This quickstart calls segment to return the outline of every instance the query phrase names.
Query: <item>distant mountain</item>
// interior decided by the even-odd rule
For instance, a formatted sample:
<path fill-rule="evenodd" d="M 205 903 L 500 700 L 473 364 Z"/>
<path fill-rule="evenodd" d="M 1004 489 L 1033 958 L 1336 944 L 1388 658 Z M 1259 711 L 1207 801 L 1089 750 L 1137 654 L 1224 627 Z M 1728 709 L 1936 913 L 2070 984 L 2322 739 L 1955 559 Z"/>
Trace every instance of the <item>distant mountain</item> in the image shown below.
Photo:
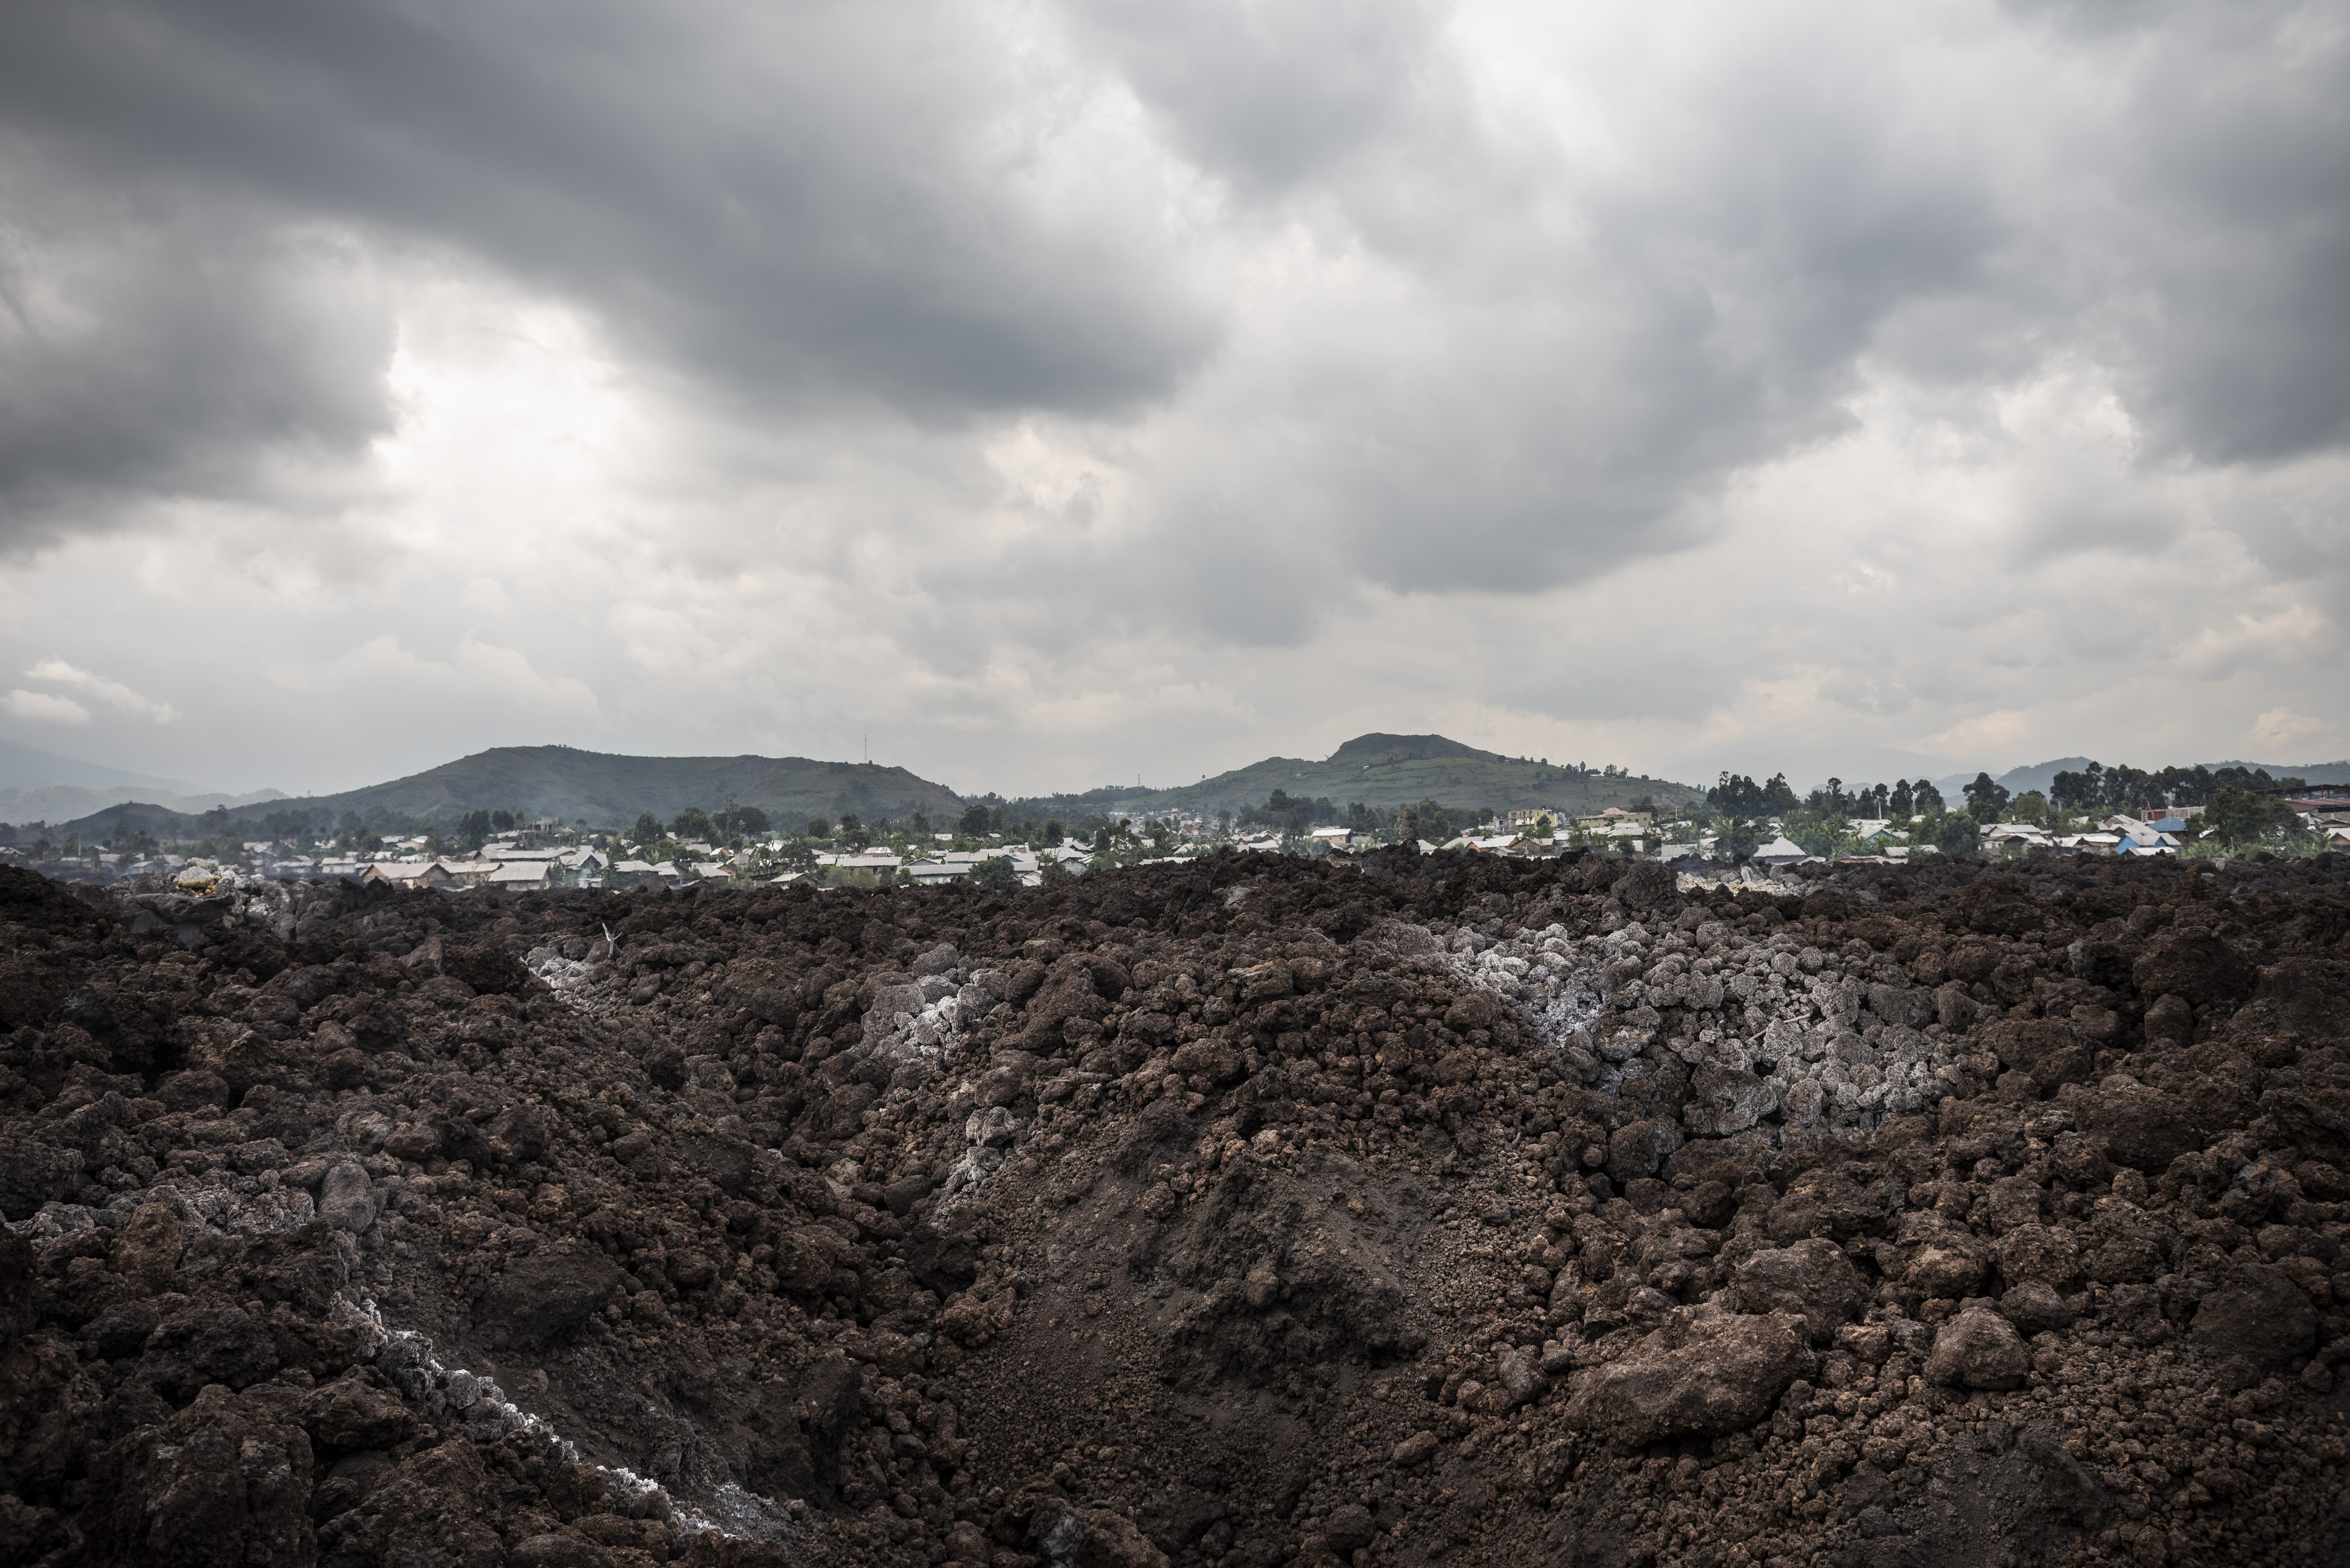
<path fill-rule="evenodd" d="M 2273 777 L 2297 777 L 2309 784 L 2331 784 L 2350 783 L 2350 760 L 2293 764 L 2266 763 L 2230 760 L 2204 764 L 2214 770 L 2225 767 L 2240 767 L 2268 772 Z"/>
<path fill-rule="evenodd" d="M 2012 795 L 2033 791 L 2047 792 L 2057 772 L 2078 772 L 2088 766 L 2092 759 L 2083 756 L 2073 756 L 2012 769 L 1994 779 Z M 2299 777 L 2309 783 L 2350 783 L 2350 761 L 2297 764 L 2264 763 L 2231 760 L 2201 763 L 2214 771 L 2227 766 L 2265 770 L 2273 777 Z M 1957 773 L 1933 781 L 1947 798 L 1956 802 L 1961 790 L 1977 776 L 1972 773 Z M 2152 769 L 2171 765 L 2167 762 L 2132 762 L 2128 764 Z"/>
<path fill-rule="evenodd" d="M 207 786 L 181 780 L 154 776 L 73 758 L 13 741 L 0 739 L 0 791 L 37 791 L 58 785 L 95 787 L 132 786 L 142 790 L 185 796 L 207 794 Z"/>
<path fill-rule="evenodd" d="M 1703 789 L 1665 779 L 1576 774 L 1565 766 L 1482 751 L 1440 735 L 1368 734 L 1351 739 L 1321 762 L 1274 756 L 1195 784 L 1167 789 L 1115 787 L 1076 794 L 1032 797 L 1010 803 L 1006 810 L 1018 815 L 1075 816 L 1089 812 L 1141 817 L 1179 813 L 1203 814 L 1263 805 L 1273 789 L 1305 798 L 1326 797 L 1342 808 L 1352 801 L 1387 811 L 1430 797 L 1448 806 L 1536 807 L 1577 815 L 1629 804 L 1647 794 L 1660 803 L 1703 799 Z"/>
<path fill-rule="evenodd" d="M 567 823 L 585 818 L 594 827 L 626 826 L 646 809 L 666 821 L 688 806 L 712 811 L 730 800 L 764 809 L 779 826 L 854 812 L 867 818 L 902 818 L 919 810 L 942 819 L 961 813 L 962 804 L 955 793 L 899 768 L 798 758 L 626 756 L 550 745 L 494 748 L 395 781 L 328 795 L 278 798 L 263 805 L 231 810 L 231 821 L 258 826 L 272 815 L 297 808 L 339 819 L 346 812 L 380 821 L 448 822 L 473 810 L 513 811 L 525 817 L 554 816 Z M 160 831 L 182 830 L 170 814 L 141 806 L 118 806 L 69 826 L 101 837 L 120 818 Z"/>
<path fill-rule="evenodd" d="M 132 784 L 94 787 L 67 784 L 37 789 L 0 789 L 0 823 L 68 822 L 127 803 L 143 803 L 171 815 L 193 815 L 223 805 L 232 808 L 289 798 L 282 791 L 267 790 L 235 795 L 215 792 L 181 794 Z"/>
<path fill-rule="evenodd" d="M 1506 761 L 1500 754 L 1484 752 L 1439 735 L 1395 735 L 1374 732 L 1359 736 L 1342 744 L 1326 762 L 1333 766 L 1358 767 L 1454 758 L 1492 762 Z"/>
<path fill-rule="evenodd" d="M 175 813 L 195 814 L 224 805 L 233 807 L 286 797 L 273 789 L 234 795 L 185 781 L 154 776 L 69 757 L 0 738 L 0 824 L 67 823 L 119 804 L 134 801 L 155 803 Z"/>

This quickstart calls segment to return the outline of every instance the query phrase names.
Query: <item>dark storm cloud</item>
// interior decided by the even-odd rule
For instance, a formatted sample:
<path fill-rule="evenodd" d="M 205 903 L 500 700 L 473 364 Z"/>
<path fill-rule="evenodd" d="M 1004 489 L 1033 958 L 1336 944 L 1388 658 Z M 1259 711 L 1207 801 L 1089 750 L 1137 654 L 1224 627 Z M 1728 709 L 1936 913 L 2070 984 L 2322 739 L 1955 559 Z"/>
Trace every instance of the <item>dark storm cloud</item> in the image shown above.
<path fill-rule="evenodd" d="M 148 380 L 127 423 L 106 416 L 107 396 L 79 412 L 83 444 L 117 452 L 112 476 L 101 451 L 60 460 L 70 472 L 130 479 L 153 468 L 147 407 L 219 393 L 214 367 L 244 367 L 284 388 L 252 409 L 230 396 L 196 438 L 269 440 L 282 422 L 269 403 L 318 401 L 321 352 L 362 382 L 381 365 L 320 344 L 301 314 L 304 281 L 249 267 L 277 225 L 323 223 L 456 248 L 516 277 L 589 303 L 624 344 L 683 369 L 710 392 L 769 409 L 809 399 L 876 399 L 930 421 L 1014 408 L 1116 410 L 1163 392 L 1211 341 L 1211 320 L 1170 267 L 1147 202 L 1122 211 L 1099 190 L 1051 191 L 1054 135 L 1002 50 L 954 5 L 778 9 L 728 6 L 47 3 L 32 0 L 0 18 L 0 116 L 19 183 L 69 181 L 79 192 L 167 189 L 189 210 L 224 202 L 245 223 L 164 225 L 174 265 L 119 286 L 135 297 L 74 281 L 68 304 L 110 325 L 77 341 L 9 345 L 16 364 L 57 372 L 42 353 L 82 355 L 95 367 L 68 379 Z M 136 253 L 160 237 L 142 214 L 56 202 L 31 222 L 36 244 L 64 251 Z M 0 441 L 21 484 L 53 433 L 20 403 Z M 289 297 L 292 317 L 267 321 L 271 293 Z M 323 399 L 344 410 L 367 396 L 354 387 Z M 230 301 L 208 275 L 237 281 Z"/>
<path fill-rule="evenodd" d="M 818 410 L 853 441 L 859 414 L 943 431 L 1037 414 L 1130 428 L 1163 416 L 1105 533 L 1074 521 L 1003 548 L 974 580 L 1065 587 L 1125 562 L 1163 585 L 1100 612 L 1121 627 L 1157 620 L 1243 641 L 1297 642 L 1358 590 L 1531 592 L 1711 538 L 1730 478 L 1852 429 L 1851 398 L 1873 370 L 1957 408 L 2056 363 L 2093 362 L 2120 386 L 2152 460 L 2267 463 L 2338 446 L 2350 428 L 2350 59 L 2324 6 L 1933 6 L 1853 20 L 1831 8 L 1721 6 L 1547 36 L 1587 21 L 1402 2 L 1072 0 L 1063 7 L 557 4 L 26 1 L 0 12 L 0 104 L 13 328 L 0 340 L 0 487 L 14 516 L 61 527 L 73 490 L 238 493 L 282 452 L 355 452 L 386 429 L 390 313 L 354 259 L 446 254 L 591 311 L 632 369 L 712 420 L 780 430 Z M 1215 551 L 1252 552 L 1315 574 L 1314 592 L 1215 589 Z M 2093 545 L 2131 526 L 2113 506 L 2050 504 L 2046 537 Z M 1511 75 L 1521 55 L 1557 78 L 1555 119 Z M 1204 177 L 1202 196 L 1152 164 L 1159 152 Z M 1142 109 L 1143 132 L 1117 127 L 1121 87 Z"/>
<path fill-rule="evenodd" d="M 2121 276 L 2109 324 L 2122 337 L 2137 401 L 2171 449 L 2203 461 L 2259 462 L 2293 457 L 2350 439 L 2350 55 L 2340 10 L 2251 5 L 2185 12 L 2158 39 L 2137 38 L 2123 67 L 2133 86 L 2118 180 L 2129 212 L 2116 241 L 2133 250 L 2143 271 Z"/>
<path fill-rule="evenodd" d="M 1440 40 L 1449 8 L 1415 0 L 1384 4 L 1363 0 L 1304 5 L 1291 0 L 1206 0 L 1189 5 L 1152 5 L 1144 0 L 1077 0 L 1071 15 L 1110 53 L 1139 97 L 1170 126 L 1188 156 L 1253 192 L 1269 192 L 1316 175 L 1429 117 L 1458 111 L 1462 84 Z"/>
<path fill-rule="evenodd" d="M 344 458 L 390 422 L 381 371 L 390 348 L 389 324 L 372 304 L 364 260 L 323 236 L 282 233 L 237 203 L 166 189 L 118 187 L 103 195 L 76 194 L 72 172 L 16 148 L 0 181 L 0 543 L 35 545 L 90 515 L 82 507 L 182 493 L 266 493 L 285 487 L 284 467 L 324 456 Z"/>

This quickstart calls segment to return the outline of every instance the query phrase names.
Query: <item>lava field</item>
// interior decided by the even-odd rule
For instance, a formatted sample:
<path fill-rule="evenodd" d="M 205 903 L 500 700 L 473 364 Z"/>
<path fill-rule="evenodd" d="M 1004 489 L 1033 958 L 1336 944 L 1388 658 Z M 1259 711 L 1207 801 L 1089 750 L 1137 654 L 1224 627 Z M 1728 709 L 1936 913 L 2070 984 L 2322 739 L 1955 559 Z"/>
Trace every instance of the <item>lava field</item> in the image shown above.
<path fill-rule="evenodd" d="M 1713 885 L 1602 856 L 1531 861 L 1385 851 L 1351 861 L 1231 854 L 1022 888 L 445 896 L 331 887 L 74 888 L 0 868 L 0 1561 L 282 1565 L 966 1564 L 966 1568 L 1402 1568 L 1431 1562 L 1599 1565 L 2323 1564 L 2350 1561 L 2350 865 L 2314 861 L 1942 864 Z"/>

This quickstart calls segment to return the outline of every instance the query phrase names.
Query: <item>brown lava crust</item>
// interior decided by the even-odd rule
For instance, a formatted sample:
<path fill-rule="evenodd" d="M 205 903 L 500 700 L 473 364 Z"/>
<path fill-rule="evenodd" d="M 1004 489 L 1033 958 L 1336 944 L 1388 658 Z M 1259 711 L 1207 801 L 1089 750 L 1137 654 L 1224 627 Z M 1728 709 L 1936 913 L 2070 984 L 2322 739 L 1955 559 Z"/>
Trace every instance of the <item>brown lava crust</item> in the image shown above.
<path fill-rule="evenodd" d="M 348 888 L 79 890 L 0 870 L 0 1560 L 20 1564 L 983 1564 L 990 1568 L 1400 1568 L 1426 1562 L 1700 1564 L 2339 1563 L 2350 1560 L 2350 892 L 2338 857 L 2201 867 L 2102 861 L 1856 869 L 1771 887 L 1680 885 L 1653 864 L 1380 854 L 1352 863 L 1232 855 L 1031 889 L 442 897 Z"/>

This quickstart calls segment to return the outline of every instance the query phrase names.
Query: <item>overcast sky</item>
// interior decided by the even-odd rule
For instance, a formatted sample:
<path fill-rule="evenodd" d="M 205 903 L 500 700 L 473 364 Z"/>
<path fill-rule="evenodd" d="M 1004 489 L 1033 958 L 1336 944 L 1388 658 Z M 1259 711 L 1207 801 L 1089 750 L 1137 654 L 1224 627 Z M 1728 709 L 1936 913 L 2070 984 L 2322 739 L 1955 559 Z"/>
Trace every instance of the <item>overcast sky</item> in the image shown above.
<path fill-rule="evenodd" d="M 2350 755 L 2350 9 L 2337 3 L 1547 5 L 1115 0 L 796 5 L 593 0 L 17 0 L 0 11 L 0 735 L 226 789 L 336 790 L 502 743 L 556 742 L 625 753 L 864 753 L 971 792 L 1180 783 L 1274 752 L 1320 756 L 1360 731 L 1438 732 L 1493 749 L 1709 781 L 1719 769 L 1864 779 L 2089 753 L 2112 763 Z"/>

